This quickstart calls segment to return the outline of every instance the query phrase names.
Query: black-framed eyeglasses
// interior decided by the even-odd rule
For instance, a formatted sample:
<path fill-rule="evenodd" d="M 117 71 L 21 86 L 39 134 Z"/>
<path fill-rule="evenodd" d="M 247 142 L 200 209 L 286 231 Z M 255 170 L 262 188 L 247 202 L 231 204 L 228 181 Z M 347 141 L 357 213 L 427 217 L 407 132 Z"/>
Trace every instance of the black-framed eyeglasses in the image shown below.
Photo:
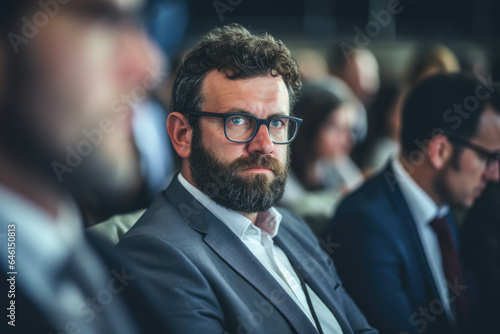
<path fill-rule="evenodd" d="M 480 155 L 481 159 L 485 161 L 487 170 L 489 169 L 496 163 L 494 162 L 500 161 L 500 151 L 491 151 L 485 148 L 475 144 L 466 139 L 459 136 L 451 135 L 447 135 L 448 140 L 452 143 L 465 147 L 472 149 L 474 151 Z"/>
<path fill-rule="evenodd" d="M 268 119 L 261 119 L 252 115 L 244 113 L 215 113 L 200 111 L 183 111 L 187 114 L 198 117 L 216 117 L 223 118 L 225 135 L 228 140 L 239 143 L 245 143 L 250 141 L 255 137 L 262 124 L 267 127 L 269 136 L 272 142 L 276 144 L 288 144 L 294 140 L 298 133 L 300 125 L 303 120 L 299 118 L 291 116 L 275 116 Z"/>

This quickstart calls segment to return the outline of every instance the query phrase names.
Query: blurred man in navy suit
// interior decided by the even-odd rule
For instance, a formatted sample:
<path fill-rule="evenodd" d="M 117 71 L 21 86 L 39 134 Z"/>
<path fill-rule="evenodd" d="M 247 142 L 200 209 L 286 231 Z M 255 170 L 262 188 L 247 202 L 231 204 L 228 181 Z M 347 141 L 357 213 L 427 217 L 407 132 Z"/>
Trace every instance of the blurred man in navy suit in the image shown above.
<path fill-rule="evenodd" d="M 383 333 L 466 333 L 471 331 L 474 307 L 472 295 L 473 288 L 466 279 L 467 275 L 458 257 L 459 250 L 457 225 L 450 213 L 450 206 L 470 207 L 489 181 L 499 181 L 498 153 L 500 149 L 500 99 L 493 86 L 465 74 L 437 74 L 422 82 L 409 94 L 403 110 L 402 153 L 381 172 L 344 200 L 323 234 L 324 239 L 341 245 L 332 255 L 348 292 L 373 325 Z"/>

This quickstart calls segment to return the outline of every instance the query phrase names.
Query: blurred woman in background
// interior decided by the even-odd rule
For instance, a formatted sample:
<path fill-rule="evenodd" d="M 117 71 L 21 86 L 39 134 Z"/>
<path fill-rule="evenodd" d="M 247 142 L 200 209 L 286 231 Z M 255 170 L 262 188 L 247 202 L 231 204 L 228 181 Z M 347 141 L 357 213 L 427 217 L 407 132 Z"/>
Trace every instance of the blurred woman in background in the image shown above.
<path fill-rule="evenodd" d="M 291 209 L 307 221 L 318 234 L 326 220 L 332 216 L 336 205 L 341 197 L 361 183 L 363 178 L 359 170 L 349 157 L 353 142 L 352 138 L 351 127 L 354 121 L 353 117 L 356 113 L 353 105 L 348 99 L 342 98 L 320 83 L 312 83 L 304 86 L 300 100 L 294 108 L 294 115 L 303 119 L 301 130 L 291 147 L 292 153 L 291 171 L 284 197 L 281 204 Z"/>

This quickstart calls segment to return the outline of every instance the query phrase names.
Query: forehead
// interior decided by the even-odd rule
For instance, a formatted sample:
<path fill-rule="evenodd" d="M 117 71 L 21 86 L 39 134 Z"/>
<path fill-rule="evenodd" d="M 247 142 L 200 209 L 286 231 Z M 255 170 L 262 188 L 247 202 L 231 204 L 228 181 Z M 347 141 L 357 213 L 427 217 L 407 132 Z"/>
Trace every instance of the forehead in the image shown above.
<path fill-rule="evenodd" d="M 245 111 L 252 113 L 261 118 L 267 115 L 276 113 L 289 114 L 289 95 L 286 85 L 281 76 L 274 77 L 270 75 L 241 79 L 232 80 L 227 78 L 221 71 L 213 70 L 207 74 L 203 83 L 202 92 L 204 99 L 204 111 L 216 112 Z"/>

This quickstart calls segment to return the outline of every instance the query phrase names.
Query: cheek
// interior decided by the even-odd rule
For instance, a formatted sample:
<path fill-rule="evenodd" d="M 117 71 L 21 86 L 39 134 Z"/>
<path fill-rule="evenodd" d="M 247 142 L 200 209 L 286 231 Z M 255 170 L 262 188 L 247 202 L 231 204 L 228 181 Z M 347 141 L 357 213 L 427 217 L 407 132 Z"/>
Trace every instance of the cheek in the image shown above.
<path fill-rule="evenodd" d="M 231 142 L 226 137 L 222 125 L 218 123 L 216 119 L 207 118 L 199 119 L 199 126 L 202 132 L 201 141 L 205 148 L 216 156 L 221 162 L 228 163 L 243 155 L 243 149 L 244 145 Z"/>
<path fill-rule="evenodd" d="M 112 100 L 119 97 L 113 86 L 108 84 L 105 76 L 106 70 L 87 63 L 83 60 L 77 65 L 72 61 L 82 59 L 82 54 L 76 55 L 70 50 L 61 50 L 46 55 L 55 55 L 42 65 L 44 67 L 43 72 L 39 72 L 39 80 L 35 80 L 30 84 L 34 92 L 32 101 L 28 102 L 30 110 L 38 110 L 37 115 L 43 118 L 42 122 L 48 122 L 48 136 L 53 137 L 57 142 L 66 143 L 72 142 L 77 139 L 83 129 L 93 128 L 104 118 L 110 116 Z M 102 73 L 96 73 L 96 69 L 100 69 Z M 57 64 L 53 64 L 57 60 L 61 61 Z"/>
<path fill-rule="evenodd" d="M 464 175 L 467 175 L 468 179 L 472 182 L 476 182 L 480 180 L 481 176 L 484 171 L 484 164 L 475 156 L 468 151 L 463 153 L 460 162 Z"/>
<path fill-rule="evenodd" d="M 484 171 L 484 168 L 481 163 L 477 157 L 470 154 L 466 154 L 466 152 L 464 152 L 459 162 L 461 167 L 460 171 L 455 178 L 454 182 L 451 183 L 451 187 L 453 187 L 458 190 L 456 192 L 461 195 L 468 200 L 472 200 L 474 193 L 475 189 L 481 184 L 482 175 Z"/>
<path fill-rule="evenodd" d="M 103 29 L 84 27 L 71 22 L 66 18 L 62 17 L 58 20 L 56 16 L 53 22 L 44 29 L 37 46 L 41 59 L 52 84 L 69 96 L 74 98 L 73 103 L 84 103 L 92 105 L 99 101 L 110 100 L 118 93 L 112 90 L 116 88 L 115 65 L 113 61 L 115 54 L 115 46 L 110 37 L 110 33 Z"/>
<path fill-rule="evenodd" d="M 289 145 L 275 145 L 276 148 L 275 149 L 276 154 L 275 158 L 276 158 L 282 162 L 283 164 L 286 163 L 288 153 Z"/>

